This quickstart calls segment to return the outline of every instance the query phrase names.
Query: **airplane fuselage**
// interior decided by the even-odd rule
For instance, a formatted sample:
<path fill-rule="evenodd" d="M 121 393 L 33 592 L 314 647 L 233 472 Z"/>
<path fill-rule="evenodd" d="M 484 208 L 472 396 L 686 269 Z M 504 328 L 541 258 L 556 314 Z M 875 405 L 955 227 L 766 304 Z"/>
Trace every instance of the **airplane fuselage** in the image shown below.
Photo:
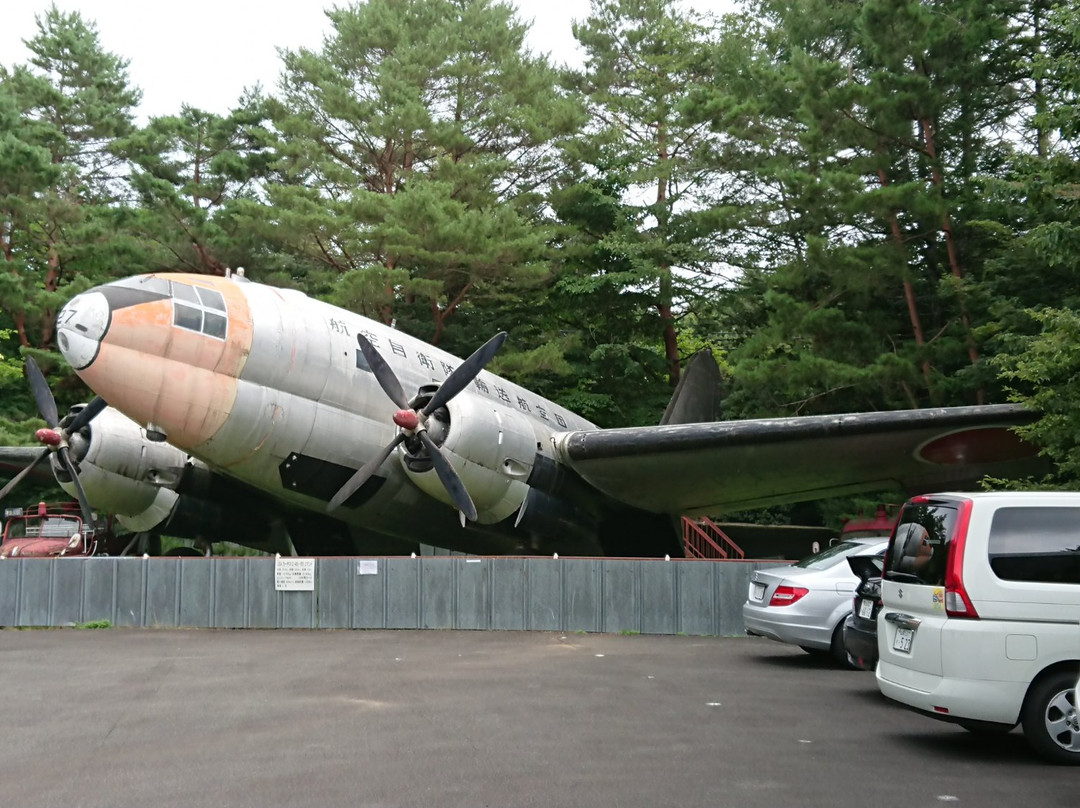
<path fill-rule="evenodd" d="M 342 482 L 395 437 L 394 405 L 387 399 L 358 348 L 357 334 L 364 334 L 395 372 L 408 396 L 430 394 L 460 362 L 456 357 L 390 327 L 292 291 L 261 285 L 239 277 L 167 274 L 139 276 L 96 288 L 71 299 L 57 318 L 60 349 L 84 381 L 116 409 L 213 468 L 300 510 L 321 512 Z M 375 533 L 447 547 L 505 551 L 521 539 L 510 530 L 484 527 L 512 524 L 530 492 L 526 482 L 538 457 L 551 453 L 551 438 L 557 432 L 596 429 L 593 424 L 552 402 L 485 370 L 448 406 L 440 441 L 477 504 L 477 524 L 463 532 L 456 512 L 434 473 L 403 446 L 335 514 L 336 518 Z"/>

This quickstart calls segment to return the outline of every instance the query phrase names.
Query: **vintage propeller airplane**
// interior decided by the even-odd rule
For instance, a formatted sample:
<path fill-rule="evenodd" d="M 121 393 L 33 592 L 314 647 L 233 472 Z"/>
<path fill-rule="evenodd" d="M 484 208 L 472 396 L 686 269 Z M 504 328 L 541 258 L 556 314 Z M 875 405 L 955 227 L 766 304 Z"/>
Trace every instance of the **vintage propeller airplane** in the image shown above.
<path fill-rule="evenodd" d="M 87 506 L 87 498 L 142 527 L 172 521 L 252 546 L 311 554 L 409 553 L 421 543 L 464 552 L 632 556 L 682 556 L 676 522 L 681 515 L 715 515 L 749 508 L 886 489 L 920 492 L 972 484 L 985 474 L 1021 475 L 1041 465 L 1034 450 L 1009 429 L 1036 417 L 1016 405 L 998 405 L 738 421 L 714 421 L 720 374 L 709 353 L 692 358 L 659 426 L 603 430 L 564 408 L 484 369 L 506 337 L 500 333 L 464 361 L 382 324 L 289 290 L 254 283 L 238 272 L 227 277 L 153 273 L 106 284 L 75 296 L 58 314 L 58 343 L 63 356 L 99 398 L 59 422 L 40 371 L 27 370 L 48 428 L 41 436 L 60 482 Z"/>

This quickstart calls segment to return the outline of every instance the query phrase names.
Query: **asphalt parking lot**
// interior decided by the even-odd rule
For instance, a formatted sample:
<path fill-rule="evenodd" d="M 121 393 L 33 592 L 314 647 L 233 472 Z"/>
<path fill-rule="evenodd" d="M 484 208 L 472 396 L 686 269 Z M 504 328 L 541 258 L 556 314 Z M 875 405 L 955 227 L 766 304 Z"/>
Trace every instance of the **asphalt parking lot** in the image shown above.
<path fill-rule="evenodd" d="M 956 803 L 974 806 L 1080 805 L 1080 769 L 1047 766 L 1030 755 L 1019 732 L 988 740 L 905 711 L 879 696 L 871 674 L 835 669 L 795 649 L 765 639 L 447 631 L 9 630 L 0 630 L 0 791 L 5 805 L 30 806 L 474 806 L 923 806 Z"/>

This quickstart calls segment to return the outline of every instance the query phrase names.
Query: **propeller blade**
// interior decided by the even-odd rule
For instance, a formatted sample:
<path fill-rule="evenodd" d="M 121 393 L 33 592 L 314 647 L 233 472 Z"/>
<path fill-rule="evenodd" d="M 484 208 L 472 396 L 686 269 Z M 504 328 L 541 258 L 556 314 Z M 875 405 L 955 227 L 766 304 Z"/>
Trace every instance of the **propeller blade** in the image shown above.
<path fill-rule="evenodd" d="M 34 461 L 27 466 L 21 471 L 0 490 L 0 502 L 28 475 L 44 460 L 49 456 L 51 450 L 47 448 L 36 457 Z"/>
<path fill-rule="evenodd" d="M 27 356 L 25 365 L 32 392 L 40 414 L 50 428 L 56 428 L 59 422 L 55 400 L 46 380 L 40 369 L 32 357 Z"/>
<path fill-rule="evenodd" d="M 361 467 L 335 495 L 329 502 L 326 509 L 328 512 L 336 509 L 368 480 L 389 456 L 393 451 L 405 438 L 404 433 L 399 433 L 391 443 L 384 448 L 380 454 Z"/>
<path fill-rule="evenodd" d="M 469 521 L 477 520 L 477 512 L 474 504 L 458 474 L 454 470 L 426 430 L 421 430 L 418 434 L 428 451 L 438 476 L 457 507 Z"/>
<path fill-rule="evenodd" d="M 63 465 L 70 475 L 73 483 L 76 489 L 76 494 L 80 507 L 84 524 L 92 528 L 94 524 L 92 511 L 88 503 L 85 492 L 81 483 L 76 469 L 70 458 L 68 448 L 62 446 L 57 452 Z"/>
<path fill-rule="evenodd" d="M 77 414 L 73 421 L 65 430 L 70 434 L 74 434 L 83 428 L 99 414 L 104 409 L 108 406 L 104 399 L 99 396 L 97 396 Z"/>
<path fill-rule="evenodd" d="M 404 410 L 411 409 L 403 390 L 396 376 L 393 371 L 366 337 L 359 333 L 357 337 L 360 348 L 375 377 L 386 394 L 398 408 Z"/>
<path fill-rule="evenodd" d="M 507 337 L 507 332 L 500 332 L 490 339 L 452 372 L 448 378 L 443 382 L 421 412 L 426 416 L 443 406 L 450 400 L 467 387 L 498 351 Z"/>

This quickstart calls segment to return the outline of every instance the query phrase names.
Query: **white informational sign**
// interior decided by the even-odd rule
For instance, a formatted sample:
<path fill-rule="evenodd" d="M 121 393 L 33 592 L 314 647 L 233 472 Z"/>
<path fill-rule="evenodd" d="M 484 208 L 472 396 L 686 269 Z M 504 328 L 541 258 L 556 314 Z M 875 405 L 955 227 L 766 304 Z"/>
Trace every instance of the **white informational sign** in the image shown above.
<path fill-rule="evenodd" d="M 377 559 L 361 559 L 357 561 L 357 575 L 378 575 L 378 563 Z"/>
<path fill-rule="evenodd" d="M 275 591 L 313 591 L 315 583 L 315 559 L 309 558 L 279 557 L 275 561 Z"/>

